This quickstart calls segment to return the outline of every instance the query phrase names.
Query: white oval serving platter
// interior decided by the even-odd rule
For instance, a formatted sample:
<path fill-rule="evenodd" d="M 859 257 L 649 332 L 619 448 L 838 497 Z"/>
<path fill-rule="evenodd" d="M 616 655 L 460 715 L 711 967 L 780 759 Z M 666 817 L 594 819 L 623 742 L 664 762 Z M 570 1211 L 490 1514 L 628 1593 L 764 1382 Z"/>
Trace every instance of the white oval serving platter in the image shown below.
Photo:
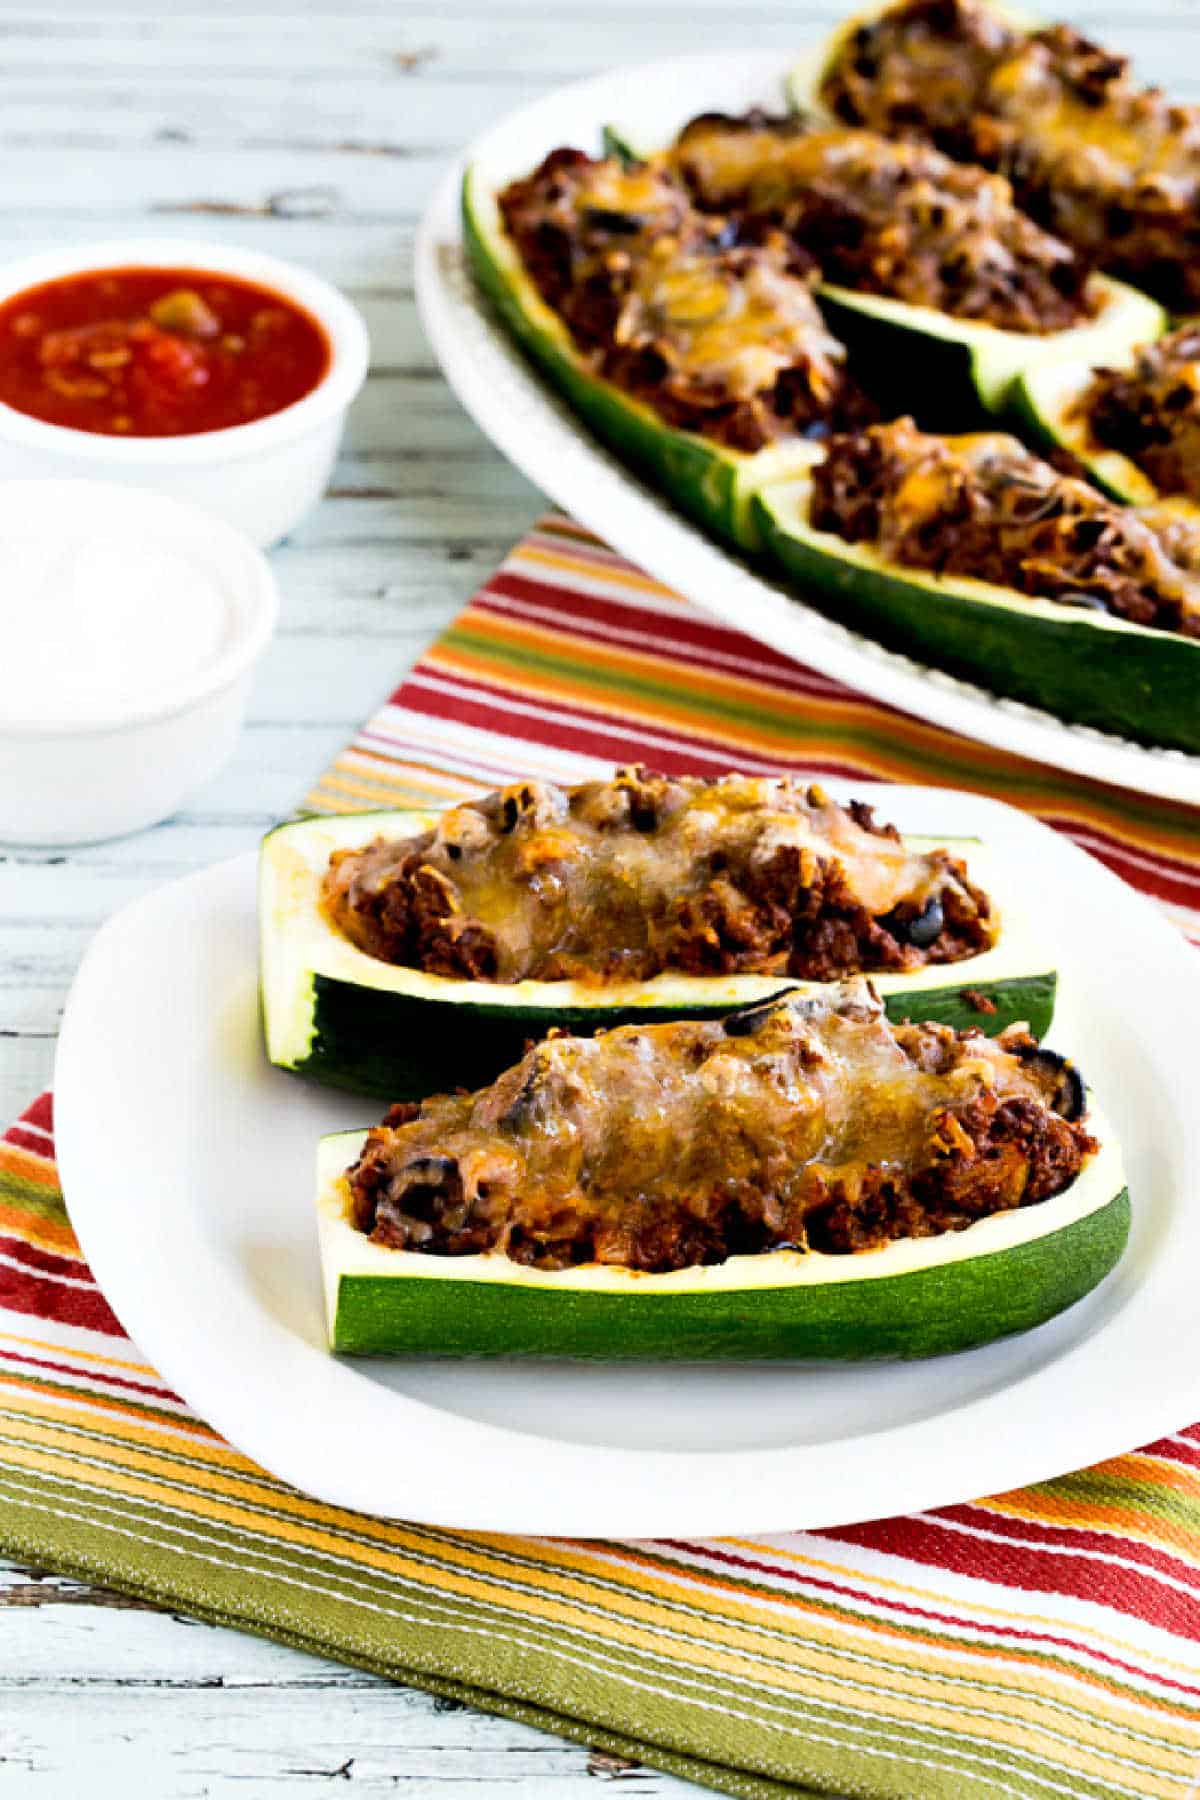
<path fill-rule="evenodd" d="M 1054 717 L 908 659 L 834 622 L 711 541 L 602 448 L 517 351 L 471 280 L 463 246 L 458 200 L 464 166 L 475 161 L 498 182 L 530 171 L 555 145 L 570 144 L 596 152 L 604 124 L 615 123 L 636 143 L 659 144 L 695 113 L 711 109 L 738 112 L 753 104 L 783 107 L 783 80 L 794 61 L 776 52 L 734 51 L 684 56 L 623 69 L 562 87 L 503 119 L 476 140 L 445 176 L 429 205 L 416 240 L 415 280 L 422 321 L 444 373 L 466 410 L 512 463 L 574 517 L 653 575 L 730 625 L 911 715 L 1027 758 L 1160 797 L 1200 803 L 1200 758 L 1179 751 L 1144 747 Z"/>

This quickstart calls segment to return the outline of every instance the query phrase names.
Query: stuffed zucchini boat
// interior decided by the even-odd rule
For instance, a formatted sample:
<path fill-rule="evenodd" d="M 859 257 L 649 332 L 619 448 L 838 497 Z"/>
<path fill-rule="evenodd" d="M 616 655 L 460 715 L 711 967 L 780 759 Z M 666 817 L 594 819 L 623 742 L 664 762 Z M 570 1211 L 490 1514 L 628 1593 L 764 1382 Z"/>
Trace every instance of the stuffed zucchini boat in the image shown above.
<path fill-rule="evenodd" d="M 843 23 L 821 56 L 796 67 L 789 87 L 798 110 L 891 135 L 925 139 L 956 158 L 1000 173 L 1012 182 L 1018 204 L 1042 225 L 1070 243 L 1091 264 L 1144 288 L 1178 313 L 1194 312 L 1200 304 L 1200 239 L 1194 226 L 1200 199 L 1200 107 L 1175 104 L 1160 90 L 1137 83 L 1126 57 L 1110 52 L 1066 25 L 1032 22 L 984 0 L 904 0 Z"/>
<path fill-rule="evenodd" d="M 752 242 L 783 232 L 796 254 L 817 265 L 822 311 L 851 354 L 851 366 L 884 415 L 913 411 L 924 425 L 963 430 L 1004 409 L 1016 376 L 1071 358 L 1121 357 L 1165 327 L 1165 316 L 1156 302 L 1116 281 L 1091 275 L 1080 255 L 1019 211 L 1005 179 L 958 163 L 926 143 L 895 141 L 866 129 L 806 129 L 791 119 L 752 113 L 739 117 L 710 114 L 693 119 L 655 163 L 679 178 L 700 207 L 737 220 L 740 235 Z"/>
<path fill-rule="evenodd" d="M 793 270 L 779 247 L 735 247 L 721 224 L 696 212 L 681 186 L 662 171 L 628 168 L 617 156 L 596 160 L 574 150 L 557 150 L 527 178 L 496 190 L 475 165 L 465 173 L 462 194 L 464 236 L 475 278 L 518 343 L 598 436 L 714 536 L 747 550 L 757 547 L 750 500 L 758 485 L 812 459 L 814 434 L 862 415 L 862 403 L 846 374 L 844 349 L 831 335 L 813 299 L 810 280 Z"/>
<path fill-rule="evenodd" d="M 800 591 L 837 618 L 892 647 L 1065 719 L 1150 744 L 1200 752 L 1200 586 L 1176 520 L 1153 520 L 1106 500 L 1089 483 L 1060 475 L 1003 433 L 949 439 L 929 436 L 903 421 L 831 441 L 826 459 L 808 475 L 764 492 L 758 502 L 769 549 Z"/>
<path fill-rule="evenodd" d="M 490 1087 L 393 1109 L 378 1129 L 326 1138 L 319 1147 L 319 1229 L 330 1346 L 339 1352 L 473 1357 L 507 1355 L 659 1360 L 922 1357 L 966 1348 L 1040 1323 L 1081 1298 L 1116 1265 L 1126 1241 L 1130 1215 L 1118 1147 L 1072 1066 L 1015 1027 L 998 1040 L 928 1024 L 891 1026 L 869 984 L 860 980 L 812 996 L 793 993 L 718 1021 L 626 1026 L 591 1038 L 558 1037 L 537 1045 Z"/>
<path fill-rule="evenodd" d="M 1103 492 L 1118 500 L 1143 507 L 1166 503 L 1181 514 L 1200 521 L 1200 329 L 1194 322 L 1137 349 L 1114 367 L 1074 361 L 1023 373 L 1013 393 L 1014 419 L 1027 437 L 1049 449 L 1067 451 Z"/>
<path fill-rule="evenodd" d="M 893 1018 L 915 1016 L 998 1031 L 1018 1019 L 1043 1032 L 1054 1008 L 1054 968 L 1021 911 L 1022 876 L 977 842 L 901 839 L 862 806 L 839 807 L 819 790 L 784 778 L 666 778 L 631 769 L 566 791 L 531 781 L 440 813 L 373 813 L 309 819 L 281 827 L 264 840 L 260 863 L 261 971 L 267 1050 L 272 1063 L 317 1079 L 394 1099 L 491 1079 L 552 1027 L 587 1033 L 627 1021 L 719 1016 L 790 987 L 870 970 Z"/>

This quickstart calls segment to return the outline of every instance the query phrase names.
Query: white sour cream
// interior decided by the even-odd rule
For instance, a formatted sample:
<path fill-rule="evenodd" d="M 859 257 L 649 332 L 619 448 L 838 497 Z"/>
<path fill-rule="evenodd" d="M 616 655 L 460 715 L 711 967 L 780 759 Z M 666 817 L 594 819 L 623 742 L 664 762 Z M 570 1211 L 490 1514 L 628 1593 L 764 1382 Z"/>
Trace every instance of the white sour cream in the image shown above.
<path fill-rule="evenodd" d="M 73 526 L 67 518 L 58 532 L 8 530 L 0 534 L 0 664 L 6 672 L 0 695 L 0 725 L 74 718 L 80 725 L 128 716 L 166 697 L 201 674 L 228 648 L 234 626 L 230 597 L 214 570 L 186 547 L 148 531 L 130 531 L 128 518 L 110 530 L 92 519 Z"/>

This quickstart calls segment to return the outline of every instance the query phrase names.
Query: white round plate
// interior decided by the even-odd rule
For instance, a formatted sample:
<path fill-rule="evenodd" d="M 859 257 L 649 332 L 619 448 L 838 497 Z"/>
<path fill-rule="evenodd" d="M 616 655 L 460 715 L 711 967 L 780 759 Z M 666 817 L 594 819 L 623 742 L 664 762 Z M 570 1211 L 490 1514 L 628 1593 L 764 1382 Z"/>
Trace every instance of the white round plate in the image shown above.
<path fill-rule="evenodd" d="M 1200 803 L 1200 756 L 1138 746 L 1083 726 L 1072 725 L 911 660 L 835 623 L 706 538 L 596 442 L 518 352 L 476 289 L 466 264 L 458 206 L 463 168 L 474 161 L 497 183 L 528 172 L 556 145 L 570 144 L 596 151 L 606 122 L 626 130 L 633 142 L 661 143 L 692 115 L 710 109 L 737 112 L 753 104 L 781 107 L 783 80 L 791 61 L 776 51 L 691 55 L 623 69 L 564 87 L 510 115 L 476 140 L 440 184 L 418 232 L 414 278 L 422 320 L 442 369 L 464 407 L 511 462 L 573 516 L 623 554 L 733 627 L 886 703 L 953 731 L 1037 761 L 1161 797 Z"/>
<path fill-rule="evenodd" d="M 109 920 L 88 950 L 67 1007 L 56 1070 L 57 1144 L 66 1198 L 87 1259 L 126 1329 L 167 1381 L 214 1427 L 275 1475 L 331 1503 L 456 1527 L 587 1536 L 714 1534 L 811 1527 L 930 1508 L 1009 1488 L 1121 1452 L 1200 1416 L 1200 1316 L 1194 1300 L 1200 1241 L 1192 1020 L 1200 1014 L 1200 961 L 1151 906 L 1061 837 L 995 802 L 935 790 L 857 788 L 909 832 L 986 836 L 1026 868 L 1065 989 L 1055 1041 L 1074 1050 L 1123 1140 L 1136 1219 L 1129 1253 L 1105 1284 L 1068 1313 L 1027 1335 L 930 1363 L 875 1365 L 638 1366 L 334 1359 L 325 1349 L 313 1194 L 316 1138 L 378 1119 L 383 1107 L 310 1086 L 265 1065 L 258 1026 L 254 857 L 243 856 L 163 888 Z"/>

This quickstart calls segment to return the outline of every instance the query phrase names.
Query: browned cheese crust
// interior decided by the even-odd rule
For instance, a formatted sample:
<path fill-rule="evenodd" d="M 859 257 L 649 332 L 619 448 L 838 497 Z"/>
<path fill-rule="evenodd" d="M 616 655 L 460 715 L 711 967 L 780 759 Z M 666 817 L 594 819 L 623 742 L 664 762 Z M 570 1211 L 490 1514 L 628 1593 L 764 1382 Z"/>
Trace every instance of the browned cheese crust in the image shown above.
<path fill-rule="evenodd" d="M 1192 323 L 1139 350 L 1129 370 L 1101 369 L 1081 403 L 1081 413 L 1095 442 L 1128 456 L 1154 483 L 1161 494 L 1184 496 L 1200 502 L 1200 326 Z"/>
<path fill-rule="evenodd" d="M 832 439 L 827 456 L 814 471 L 810 522 L 815 528 L 876 547 L 888 561 L 933 573 L 968 575 L 1024 594 L 1109 613 L 1138 624 L 1200 637 L 1200 587 L 1190 565 L 1171 560 L 1180 536 L 1150 511 L 1143 514 L 1107 500 L 1085 482 L 1060 473 L 1005 434 L 991 433 L 955 438 L 921 433 L 908 418 Z"/>
<path fill-rule="evenodd" d="M 926 143 L 895 142 L 868 130 L 806 131 L 795 122 L 750 113 L 740 119 L 706 114 L 685 127 L 666 159 L 702 206 L 735 214 L 745 237 L 754 240 L 779 230 L 819 265 L 823 280 L 1022 333 L 1045 333 L 1073 327 L 1091 314 L 1086 266 L 1069 246 L 1042 229 L 1017 208 L 1005 178 L 958 163 Z"/>
<path fill-rule="evenodd" d="M 1132 77 L 1127 58 L 1110 53 L 1061 23 L 1027 33 L 1003 24 L 980 0 L 907 0 L 857 29 L 825 78 L 821 95 L 841 120 L 885 133 L 926 136 L 949 154 L 1002 173 L 1011 181 L 1019 203 L 1041 223 L 1077 248 L 1088 261 L 1143 286 L 1178 311 L 1194 310 L 1200 301 L 1200 107 L 1171 104 L 1158 89 L 1144 88 Z"/>
<path fill-rule="evenodd" d="M 835 418 L 847 422 L 867 416 L 865 404 L 845 375 L 843 347 L 829 334 L 812 295 L 812 271 L 781 237 L 741 246 L 727 221 L 699 214 L 678 182 L 661 171 L 563 149 L 553 152 L 530 177 L 510 184 L 498 197 L 503 220 L 530 278 L 599 374 L 650 405 L 669 423 L 750 453 L 786 436 L 821 435 Z"/>
<path fill-rule="evenodd" d="M 335 926 L 370 956 L 437 974 L 505 982 L 575 978 L 599 982 L 646 980 L 666 970 L 695 975 L 761 973 L 821 980 L 859 971 L 900 970 L 961 959 L 988 947 L 994 935 L 989 898 L 970 882 L 964 865 L 945 851 L 910 852 L 892 827 L 879 826 L 866 805 L 838 806 L 821 790 L 786 777 L 666 777 L 635 768 L 569 789 L 528 781 L 449 810 L 420 837 L 334 853 L 325 881 L 324 903 Z"/>
<path fill-rule="evenodd" d="M 369 1137 L 349 1176 L 355 1223 L 382 1246 L 448 1256 L 500 1251 L 519 1263 L 549 1270 L 596 1262 L 661 1272 L 785 1247 L 843 1253 L 868 1250 L 894 1239 L 962 1229 L 986 1215 L 1043 1201 L 1068 1187 L 1096 1145 L 1080 1122 L 1083 1090 L 1074 1071 L 1014 1026 L 997 1040 L 936 1025 L 890 1025 L 866 981 L 815 999 L 792 996 L 716 1022 L 623 1027 L 591 1038 L 550 1037 L 487 1089 L 395 1109 Z"/>

